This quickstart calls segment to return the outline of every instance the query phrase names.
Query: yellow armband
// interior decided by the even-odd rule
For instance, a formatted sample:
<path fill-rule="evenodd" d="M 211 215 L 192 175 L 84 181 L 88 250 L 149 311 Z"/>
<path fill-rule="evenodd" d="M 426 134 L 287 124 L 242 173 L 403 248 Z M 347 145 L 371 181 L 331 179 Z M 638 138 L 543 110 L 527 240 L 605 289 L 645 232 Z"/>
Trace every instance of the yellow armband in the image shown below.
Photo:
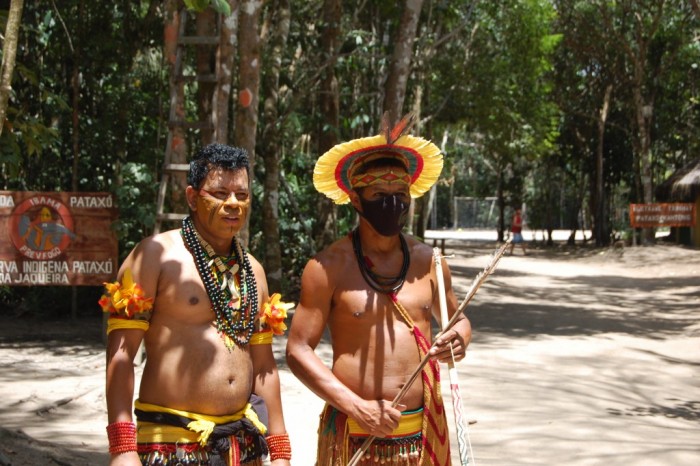
<path fill-rule="evenodd" d="M 273 340 L 273 331 L 268 329 L 263 331 L 254 333 L 251 337 L 249 344 L 252 345 L 256 345 L 271 344 Z"/>
<path fill-rule="evenodd" d="M 263 326 L 270 329 L 275 335 L 283 335 L 287 327 L 284 321 L 286 319 L 288 310 L 294 307 L 294 303 L 286 303 L 281 301 L 281 295 L 278 293 L 274 293 L 270 298 L 268 302 L 264 303 L 260 317 L 260 321 Z"/>
<path fill-rule="evenodd" d="M 114 330 L 123 329 L 139 329 L 145 331 L 147 331 L 150 325 L 149 321 L 145 320 L 128 319 L 111 317 L 108 319 L 107 330 L 107 335 Z"/>
<path fill-rule="evenodd" d="M 98 302 L 103 311 L 117 318 L 124 319 L 149 320 L 153 304 L 153 298 L 148 298 L 144 297 L 144 292 L 140 285 L 134 282 L 132 276 L 131 271 L 128 267 L 124 272 L 121 284 L 119 281 L 112 283 L 104 283 L 105 288 L 105 292 Z"/>

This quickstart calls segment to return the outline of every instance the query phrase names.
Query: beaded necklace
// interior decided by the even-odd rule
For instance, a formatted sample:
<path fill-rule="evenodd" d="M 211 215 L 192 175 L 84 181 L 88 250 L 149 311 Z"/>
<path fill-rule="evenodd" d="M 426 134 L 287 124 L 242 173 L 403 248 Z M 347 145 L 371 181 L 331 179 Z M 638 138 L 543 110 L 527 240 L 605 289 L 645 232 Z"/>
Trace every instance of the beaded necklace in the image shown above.
<path fill-rule="evenodd" d="M 358 227 L 352 233 L 352 237 L 353 249 L 355 253 L 361 273 L 366 282 L 376 291 L 385 294 L 394 294 L 403 286 L 410 263 L 410 256 L 406 241 L 402 234 L 399 234 L 403 256 L 403 264 L 398 276 L 394 277 L 383 276 L 374 272 L 368 262 L 369 258 L 363 255 Z"/>
<path fill-rule="evenodd" d="M 258 312 L 258 301 L 256 280 L 248 257 L 235 236 L 232 240 L 232 255 L 228 257 L 216 255 L 212 246 L 199 235 L 190 217 L 186 217 L 183 221 L 181 232 L 185 245 L 193 257 L 198 271 L 206 290 L 216 317 L 217 329 L 230 349 L 234 342 L 239 346 L 247 345 L 255 329 L 255 322 Z"/>

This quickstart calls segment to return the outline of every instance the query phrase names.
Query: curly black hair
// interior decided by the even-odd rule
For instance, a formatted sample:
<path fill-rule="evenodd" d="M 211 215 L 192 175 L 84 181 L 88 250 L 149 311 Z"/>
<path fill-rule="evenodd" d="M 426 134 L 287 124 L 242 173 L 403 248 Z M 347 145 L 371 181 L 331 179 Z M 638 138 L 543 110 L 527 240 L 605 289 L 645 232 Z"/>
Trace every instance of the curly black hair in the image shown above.
<path fill-rule="evenodd" d="M 190 163 L 190 167 L 187 178 L 188 184 L 198 190 L 201 186 L 212 168 L 221 168 L 227 170 L 232 170 L 245 169 L 247 174 L 250 175 L 249 157 L 245 149 L 217 143 L 212 143 L 200 149 L 194 156 Z"/>

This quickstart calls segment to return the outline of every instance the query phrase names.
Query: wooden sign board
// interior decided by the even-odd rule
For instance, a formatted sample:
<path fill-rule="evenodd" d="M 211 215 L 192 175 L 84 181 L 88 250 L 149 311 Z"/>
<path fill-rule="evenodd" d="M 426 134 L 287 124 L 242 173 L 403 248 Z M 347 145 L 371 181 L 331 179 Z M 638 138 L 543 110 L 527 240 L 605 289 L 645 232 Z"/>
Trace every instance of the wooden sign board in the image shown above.
<path fill-rule="evenodd" d="M 653 204 L 630 204 L 630 225 L 635 228 L 650 228 L 666 226 L 680 227 L 681 226 L 694 226 L 696 220 L 695 204 L 689 203 L 657 203 Z"/>
<path fill-rule="evenodd" d="M 117 273 L 118 240 L 111 226 L 118 216 L 112 194 L 99 192 L 54 192 L 0 191 L 0 285 L 21 286 L 52 285 L 101 285 L 107 281 L 113 281 Z"/>

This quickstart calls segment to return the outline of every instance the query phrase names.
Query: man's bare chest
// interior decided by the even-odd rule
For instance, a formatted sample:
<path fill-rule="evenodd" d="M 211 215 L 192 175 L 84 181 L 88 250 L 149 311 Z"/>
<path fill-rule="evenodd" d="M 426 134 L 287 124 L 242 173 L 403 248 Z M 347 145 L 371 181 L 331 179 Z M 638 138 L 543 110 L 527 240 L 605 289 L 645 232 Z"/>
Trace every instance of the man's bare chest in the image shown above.
<path fill-rule="evenodd" d="M 339 317 L 351 317 L 366 321 L 372 321 L 378 319 L 383 319 L 389 314 L 395 314 L 396 306 L 394 299 L 400 303 L 408 312 L 409 316 L 415 321 L 424 321 L 430 319 L 434 298 L 434 292 L 431 280 L 427 277 L 423 278 L 409 277 L 392 297 L 390 293 L 384 293 L 373 289 L 359 273 L 348 272 L 342 282 L 335 289 L 331 312 Z"/>

